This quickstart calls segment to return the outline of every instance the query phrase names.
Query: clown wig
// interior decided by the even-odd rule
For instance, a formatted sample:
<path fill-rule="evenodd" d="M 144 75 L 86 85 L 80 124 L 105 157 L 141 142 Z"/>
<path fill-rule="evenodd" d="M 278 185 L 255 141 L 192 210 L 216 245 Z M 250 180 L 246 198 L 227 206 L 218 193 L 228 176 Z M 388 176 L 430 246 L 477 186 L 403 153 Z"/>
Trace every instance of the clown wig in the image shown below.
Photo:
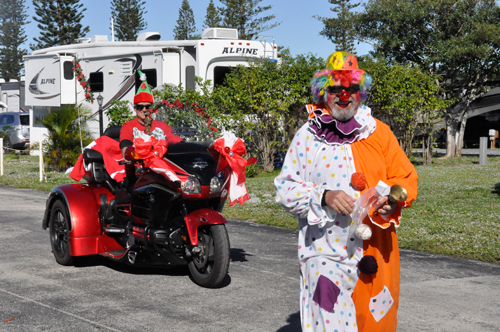
<path fill-rule="evenodd" d="M 359 85 L 360 88 L 361 102 L 365 101 L 373 79 L 363 70 L 357 69 L 357 60 L 352 54 L 345 52 L 336 52 L 329 56 L 326 62 L 326 69 L 315 73 L 310 83 L 310 87 L 313 95 L 313 100 L 316 104 L 324 101 L 326 97 L 325 91 L 327 87 L 340 83 L 341 86 L 348 87 L 351 85 Z"/>

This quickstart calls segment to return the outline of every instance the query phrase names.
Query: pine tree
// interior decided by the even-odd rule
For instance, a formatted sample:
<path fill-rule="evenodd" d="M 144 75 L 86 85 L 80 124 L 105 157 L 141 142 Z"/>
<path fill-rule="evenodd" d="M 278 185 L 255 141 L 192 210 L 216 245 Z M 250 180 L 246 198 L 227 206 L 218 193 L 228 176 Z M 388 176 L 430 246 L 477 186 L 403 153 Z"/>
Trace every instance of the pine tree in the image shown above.
<path fill-rule="evenodd" d="M 217 9 L 214 5 L 213 0 L 210 0 L 210 2 L 207 8 L 207 10 L 205 18 L 203 25 L 204 28 L 219 27 L 222 25 L 222 20 Z"/>
<path fill-rule="evenodd" d="M 147 28 L 147 22 L 145 21 L 143 16 L 148 12 L 145 9 L 145 1 L 135 0 L 113 0 L 111 3 L 111 14 L 114 20 L 114 28 L 117 39 L 121 41 L 132 41 L 136 40 L 139 33 Z"/>
<path fill-rule="evenodd" d="M 257 5 L 264 0 L 219 0 L 226 7 L 218 7 L 223 17 L 223 27 L 234 28 L 238 30 L 239 38 L 249 40 L 253 39 L 262 32 L 267 31 L 277 26 L 282 23 L 275 23 L 268 25 L 264 25 L 277 17 L 275 15 L 271 15 L 260 17 L 259 16 L 266 11 L 272 8 L 271 5 L 262 7 Z"/>
<path fill-rule="evenodd" d="M 25 5 L 25 0 L 1 0 L 0 5 L 0 76 L 6 80 L 15 79 L 20 79 L 21 74 L 23 67 L 23 55 L 27 55 L 27 51 L 19 47 L 28 39 L 23 26 L 31 22 L 26 21 L 27 17 Z"/>
<path fill-rule="evenodd" d="M 355 54 L 355 44 L 354 42 L 356 38 L 352 10 L 359 6 L 359 3 L 354 4 L 349 0 L 327 0 L 334 6 L 330 10 L 337 14 L 335 18 L 331 18 L 315 16 L 315 18 L 322 22 L 324 24 L 324 28 L 320 33 L 320 35 L 324 36 L 331 40 L 339 51 L 346 51 Z"/>
<path fill-rule="evenodd" d="M 75 43 L 78 38 L 82 38 L 90 31 L 89 26 L 84 26 L 80 23 L 84 16 L 83 13 L 86 10 L 80 2 L 80 0 L 33 0 L 36 15 L 32 18 L 39 23 L 37 26 L 40 30 L 40 37 L 33 39 L 38 44 L 31 44 L 30 46 L 33 50 L 43 48 L 54 46 L 71 44 Z"/>
<path fill-rule="evenodd" d="M 179 17 L 177 21 L 177 25 L 175 27 L 173 31 L 175 40 L 187 40 L 196 39 L 200 37 L 194 34 L 196 30 L 195 23 L 194 15 L 192 10 L 189 4 L 188 0 L 183 0 L 181 6 L 179 10 Z"/>

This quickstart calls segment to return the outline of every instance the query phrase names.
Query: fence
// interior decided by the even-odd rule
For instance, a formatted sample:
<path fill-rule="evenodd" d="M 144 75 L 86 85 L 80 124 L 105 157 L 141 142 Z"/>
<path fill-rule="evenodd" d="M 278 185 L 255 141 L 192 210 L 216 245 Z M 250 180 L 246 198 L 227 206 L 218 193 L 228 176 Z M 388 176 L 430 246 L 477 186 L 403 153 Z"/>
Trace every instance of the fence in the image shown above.
<path fill-rule="evenodd" d="M 4 148 L 3 142 L 3 138 L 0 138 L 0 176 L 4 176 L 4 152 L 9 151 L 16 151 L 20 153 L 23 150 L 17 150 L 5 147 Z M 43 154 L 43 152 L 42 147 L 43 149 L 42 141 L 40 141 L 39 144 L 39 180 L 41 183 L 44 179 Z M 18 167 L 22 167 L 23 166 L 15 165 Z"/>

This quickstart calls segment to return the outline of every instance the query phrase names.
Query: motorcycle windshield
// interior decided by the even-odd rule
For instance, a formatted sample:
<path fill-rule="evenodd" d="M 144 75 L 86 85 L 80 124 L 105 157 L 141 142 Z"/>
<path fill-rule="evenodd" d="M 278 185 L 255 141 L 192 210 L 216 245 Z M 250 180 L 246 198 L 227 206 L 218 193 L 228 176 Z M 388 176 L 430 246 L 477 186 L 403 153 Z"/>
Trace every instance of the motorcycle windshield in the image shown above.
<path fill-rule="evenodd" d="M 210 185 L 211 179 L 215 174 L 217 163 L 210 153 L 208 152 L 207 147 L 201 144 L 190 142 L 180 142 L 180 143 L 169 145 L 167 152 L 164 157 L 188 173 L 197 177 L 202 185 Z"/>

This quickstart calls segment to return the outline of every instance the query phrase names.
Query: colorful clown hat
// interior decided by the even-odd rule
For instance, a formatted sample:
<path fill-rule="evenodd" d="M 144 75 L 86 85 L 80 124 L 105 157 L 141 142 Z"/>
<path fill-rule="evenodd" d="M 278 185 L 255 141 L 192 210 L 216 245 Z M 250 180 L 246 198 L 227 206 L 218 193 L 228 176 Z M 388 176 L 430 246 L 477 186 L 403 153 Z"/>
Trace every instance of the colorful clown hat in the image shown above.
<path fill-rule="evenodd" d="M 347 52 L 340 51 L 332 54 L 327 58 L 326 63 L 326 70 L 360 70 L 358 67 L 358 62 L 355 56 Z"/>
<path fill-rule="evenodd" d="M 329 86 L 339 84 L 343 86 L 356 85 L 360 86 L 361 99 L 362 101 L 366 99 L 367 93 L 371 86 L 372 80 L 371 76 L 367 74 L 364 70 L 358 68 L 358 62 L 355 56 L 349 52 L 339 51 L 331 54 L 326 60 L 325 69 L 315 73 L 310 83 L 310 87 L 312 91 L 314 103 L 321 102 L 325 95 L 325 89 Z"/>
<path fill-rule="evenodd" d="M 140 86 L 135 96 L 134 95 L 134 99 L 133 103 L 136 104 L 141 102 L 145 102 L 154 103 L 154 99 L 150 89 L 146 80 L 146 75 L 140 71 L 138 71 L 141 81 L 142 81 Z"/>

